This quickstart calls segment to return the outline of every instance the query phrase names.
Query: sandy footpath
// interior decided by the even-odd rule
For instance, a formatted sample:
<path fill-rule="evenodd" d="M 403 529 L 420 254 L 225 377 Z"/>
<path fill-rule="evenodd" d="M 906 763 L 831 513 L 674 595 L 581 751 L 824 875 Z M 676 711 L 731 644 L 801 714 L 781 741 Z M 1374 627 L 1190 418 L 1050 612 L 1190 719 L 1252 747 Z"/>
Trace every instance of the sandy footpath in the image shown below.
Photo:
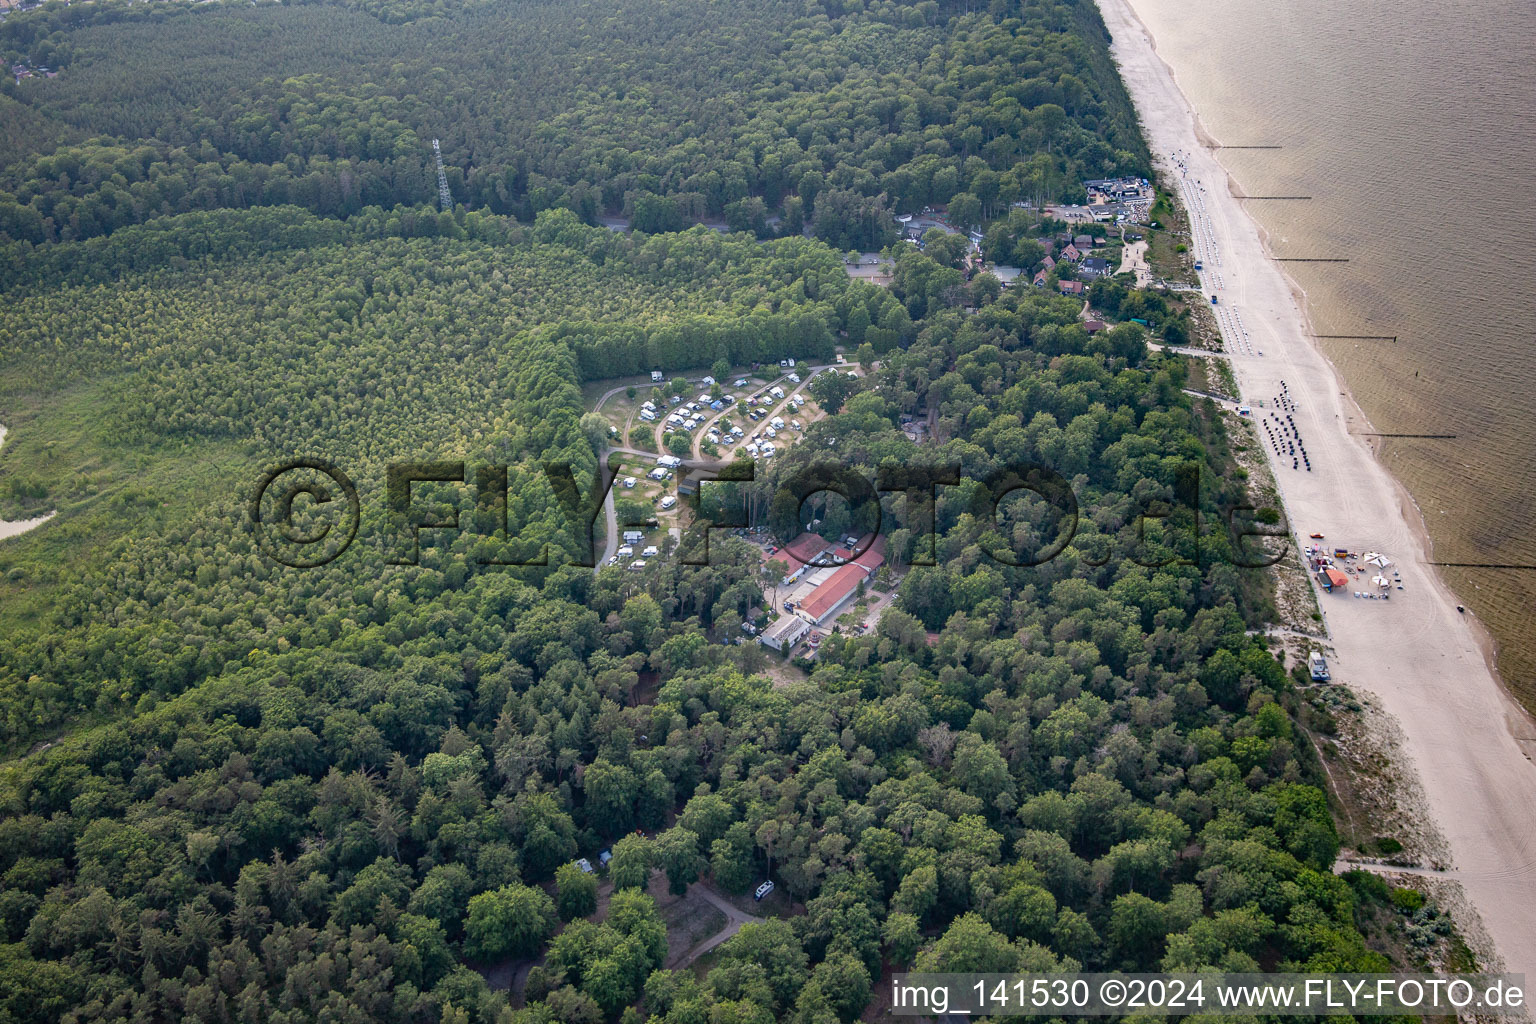
<path fill-rule="evenodd" d="M 1384 552 L 1394 560 L 1406 586 L 1388 601 L 1356 599 L 1352 593 L 1318 594 L 1335 651 L 1333 679 L 1378 695 L 1386 711 L 1398 718 L 1436 823 L 1450 846 L 1454 869 L 1509 969 L 1536 977 L 1536 764 L 1536 725 L 1504 691 L 1488 662 L 1488 638 L 1429 566 L 1428 538 L 1418 511 L 1404 489 L 1382 467 L 1357 432 L 1372 430 L 1313 341 L 1294 288 L 1264 248 L 1259 229 L 1228 189 L 1228 174 L 1203 143 L 1196 117 L 1128 0 L 1097 0 L 1114 41 L 1112 49 L 1168 185 L 1182 183 L 1195 225 L 1196 254 L 1204 260 L 1205 292 L 1218 295 L 1234 369 L 1246 400 L 1266 402 L 1255 414 L 1272 412 L 1283 381 L 1297 407 L 1292 414 L 1314 469 L 1297 471 L 1267 448 L 1294 533 L 1324 532 L 1328 544 Z"/>
<path fill-rule="evenodd" d="M 22 534 L 51 519 L 54 513 L 50 513 L 27 520 L 9 521 L 0 520 L 0 540 Z M 4 426 L 0 426 L 0 447 L 3 447 L 7 431 Z"/>

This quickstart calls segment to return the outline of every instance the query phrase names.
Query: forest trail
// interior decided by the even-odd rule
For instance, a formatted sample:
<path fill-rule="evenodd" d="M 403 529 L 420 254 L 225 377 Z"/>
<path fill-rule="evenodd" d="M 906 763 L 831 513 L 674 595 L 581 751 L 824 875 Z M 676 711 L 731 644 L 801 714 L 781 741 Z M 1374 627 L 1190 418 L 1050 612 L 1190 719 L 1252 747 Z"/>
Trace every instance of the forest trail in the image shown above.
<path fill-rule="evenodd" d="M 695 883 L 692 891 L 696 892 L 717 909 L 726 915 L 727 923 L 722 929 L 693 946 L 667 967 L 674 970 L 687 967 L 704 954 L 720 945 L 736 934 L 745 925 L 751 923 L 757 924 L 764 923 L 766 919 L 740 910 L 705 883 Z"/>

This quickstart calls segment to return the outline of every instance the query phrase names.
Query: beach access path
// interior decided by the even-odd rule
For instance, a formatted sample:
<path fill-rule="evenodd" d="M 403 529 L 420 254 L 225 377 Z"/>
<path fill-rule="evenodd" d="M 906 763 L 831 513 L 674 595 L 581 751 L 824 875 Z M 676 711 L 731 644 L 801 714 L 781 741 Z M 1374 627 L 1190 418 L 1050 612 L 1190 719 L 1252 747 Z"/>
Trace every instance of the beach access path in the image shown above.
<path fill-rule="evenodd" d="M 1333 646 L 1334 679 L 1375 695 L 1403 729 L 1406 748 L 1422 781 L 1431 816 L 1450 846 L 1454 871 L 1509 971 L 1536 975 L 1536 769 L 1536 726 L 1500 685 L 1490 664 L 1491 643 L 1470 614 L 1459 614 L 1455 597 L 1430 565 L 1428 538 L 1418 508 L 1372 453 L 1361 433 L 1372 429 L 1310 334 L 1299 295 L 1266 250 L 1257 225 L 1230 191 L 1227 172 L 1215 157 L 1192 109 L 1128 0 L 1097 0 L 1113 40 L 1112 50 L 1167 182 L 1200 199 L 1204 223 L 1194 225 L 1195 242 L 1212 250 L 1202 274 L 1206 286 L 1235 317 L 1243 338 L 1229 340 L 1230 360 L 1246 401 L 1271 400 L 1287 384 L 1297 425 L 1312 456 L 1313 472 L 1298 471 L 1270 456 L 1293 535 L 1325 533 L 1330 544 L 1389 553 L 1407 584 L 1389 602 L 1356 600 L 1348 593 L 1318 594 Z"/>

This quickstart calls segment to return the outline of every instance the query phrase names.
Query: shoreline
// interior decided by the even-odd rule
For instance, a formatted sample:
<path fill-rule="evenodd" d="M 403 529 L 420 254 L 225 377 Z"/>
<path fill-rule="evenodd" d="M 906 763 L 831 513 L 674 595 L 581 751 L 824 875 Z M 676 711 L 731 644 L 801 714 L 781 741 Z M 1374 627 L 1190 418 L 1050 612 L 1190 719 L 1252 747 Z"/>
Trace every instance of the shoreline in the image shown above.
<path fill-rule="evenodd" d="M 1284 267 L 1276 267 L 1277 271 L 1289 287 L 1297 304 L 1307 340 L 1330 369 L 1334 380 L 1353 417 L 1372 431 L 1376 427 L 1356 398 L 1352 387 L 1314 338 L 1316 331 L 1307 292 Z M 1401 514 L 1408 528 L 1416 534 L 1425 564 L 1434 562 L 1434 542 L 1421 506 L 1408 488 L 1386 465 L 1382 458 L 1382 450 L 1368 441 L 1363 444 L 1397 490 Z M 1499 647 L 1497 639 L 1479 617 L 1469 608 L 1465 614 L 1469 625 L 1481 648 L 1487 668 L 1504 695 L 1536 734 L 1536 717 L 1520 703 L 1499 671 Z M 1465 604 L 1437 567 L 1429 565 L 1429 575 L 1458 606 Z M 1249 217 L 1257 231 L 1264 250 L 1272 256 L 1269 230 L 1250 213 Z M 1213 144 L 1220 143 L 1202 127 L 1196 111 L 1197 135 Z M 1227 181 L 1235 196 L 1236 184 L 1229 171 Z M 1138 16 L 1137 20 L 1150 39 L 1152 35 Z M 1169 67 L 1169 73 L 1177 87 L 1177 77 Z"/>
<path fill-rule="evenodd" d="M 1342 376 L 1313 337 L 1306 292 L 1271 258 L 1267 233 L 1236 196 L 1235 181 L 1209 145 L 1215 144 L 1130 0 L 1096 0 L 1112 40 L 1111 51 L 1157 165 L 1171 188 L 1198 187 L 1209 237 L 1218 241 L 1217 288 L 1234 317 L 1241 303 L 1241 328 L 1265 357 L 1227 349 L 1240 389 L 1250 402 L 1289 387 L 1297 422 L 1322 471 L 1297 474 L 1264 448 L 1285 507 L 1295 536 L 1326 527 L 1331 544 L 1388 552 L 1408 587 L 1388 605 L 1317 593 L 1342 682 L 1374 694 L 1403 730 L 1408 758 L 1427 795 L 1432 824 L 1445 834 L 1466 895 L 1510 971 L 1536 970 L 1536 923 L 1527 909 L 1536 904 L 1536 724 L 1497 674 L 1497 641 L 1474 615 L 1457 613 L 1458 599 L 1433 562 L 1433 545 L 1421 509 L 1405 485 L 1388 471 L 1376 448 L 1354 433 L 1369 422 Z M 1184 172 L 1169 157 L 1181 154 Z"/>

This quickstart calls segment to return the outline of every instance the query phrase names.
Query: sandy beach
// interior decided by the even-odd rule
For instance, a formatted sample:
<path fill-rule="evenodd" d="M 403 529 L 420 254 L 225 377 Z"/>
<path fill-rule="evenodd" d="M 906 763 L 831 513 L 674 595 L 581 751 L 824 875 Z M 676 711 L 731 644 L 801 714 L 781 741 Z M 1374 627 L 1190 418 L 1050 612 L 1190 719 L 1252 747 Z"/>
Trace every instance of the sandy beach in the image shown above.
<path fill-rule="evenodd" d="M 1400 725 L 1435 822 L 1454 858 L 1447 876 L 1459 880 L 1509 971 L 1536 974 L 1536 763 L 1536 724 L 1505 692 L 1491 666 L 1491 643 L 1469 613 L 1458 613 L 1456 596 L 1438 579 L 1421 515 L 1408 494 L 1378 462 L 1361 433 L 1371 429 L 1333 367 L 1311 340 L 1302 297 L 1267 251 L 1260 231 L 1231 192 L 1228 175 L 1204 139 L 1197 117 L 1128 0 L 1097 0 L 1113 40 L 1113 51 L 1167 185 L 1181 188 L 1191 217 L 1207 295 L 1214 294 L 1236 377 L 1257 417 L 1275 413 L 1277 396 L 1288 394 L 1295 426 L 1312 461 L 1310 473 L 1266 447 L 1295 536 L 1325 533 L 1327 545 L 1384 552 L 1401 572 L 1404 590 L 1391 589 L 1389 601 L 1357 599 L 1352 591 L 1318 595 L 1330 636 L 1334 680 L 1375 695 Z M 1324 253 L 1286 253 L 1293 256 L 1328 256 Z M 1352 586 L 1375 590 L 1363 580 Z"/>

